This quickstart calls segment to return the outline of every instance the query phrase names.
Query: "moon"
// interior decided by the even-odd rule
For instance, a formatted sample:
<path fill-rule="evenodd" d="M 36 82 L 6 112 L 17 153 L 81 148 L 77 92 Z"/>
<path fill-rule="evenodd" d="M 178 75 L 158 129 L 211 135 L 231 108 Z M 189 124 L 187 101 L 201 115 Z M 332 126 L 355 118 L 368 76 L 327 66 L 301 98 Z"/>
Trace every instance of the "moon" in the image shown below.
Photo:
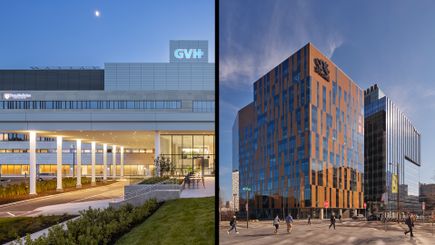
<path fill-rule="evenodd" d="M 100 11 L 99 10 L 95 10 L 95 13 L 94 13 L 96 17 L 100 17 Z"/>

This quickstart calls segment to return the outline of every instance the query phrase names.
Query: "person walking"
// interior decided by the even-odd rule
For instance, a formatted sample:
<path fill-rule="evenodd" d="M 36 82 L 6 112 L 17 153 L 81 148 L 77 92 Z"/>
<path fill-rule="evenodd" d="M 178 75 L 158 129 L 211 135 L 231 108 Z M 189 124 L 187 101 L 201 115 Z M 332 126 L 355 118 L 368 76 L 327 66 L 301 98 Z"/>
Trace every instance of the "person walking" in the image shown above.
<path fill-rule="evenodd" d="M 286 218 L 285 220 L 287 225 L 287 232 L 290 233 L 291 233 L 292 229 L 293 218 L 292 217 L 290 214 L 291 213 L 289 213 Z"/>
<path fill-rule="evenodd" d="M 332 214 L 330 220 L 330 224 L 329 228 L 330 230 L 331 226 L 333 226 L 335 231 L 335 225 L 336 221 L 335 214 Z"/>
<path fill-rule="evenodd" d="M 278 216 L 278 214 L 273 221 L 273 225 L 275 226 L 275 230 L 274 233 L 276 234 L 278 232 L 280 220 Z"/>
<path fill-rule="evenodd" d="M 227 232 L 227 234 L 231 234 L 229 233 L 234 229 L 237 235 L 238 234 L 240 233 L 237 231 L 236 224 L 236 216 L 234 215 L 230 221 L 230 227 L 231 227 Z"/>
<path fill-rule="evenodd" d="M 411 214 L 409 213 L 408 212 L 408 216 L 405 221 L 405 223 L 408 227 L 410 229 L 404 232 L 405 235 L 405 237 L 407 233 L 411 233 L 411 237 L 413 237 L 413 232 L 414 222 L 412 218 L 411 219 Z"/>
<path fill-rule="evenodd" d="M 308 225 L 311 225 L 311 216 L 312 215 L 308 214 Z"/>

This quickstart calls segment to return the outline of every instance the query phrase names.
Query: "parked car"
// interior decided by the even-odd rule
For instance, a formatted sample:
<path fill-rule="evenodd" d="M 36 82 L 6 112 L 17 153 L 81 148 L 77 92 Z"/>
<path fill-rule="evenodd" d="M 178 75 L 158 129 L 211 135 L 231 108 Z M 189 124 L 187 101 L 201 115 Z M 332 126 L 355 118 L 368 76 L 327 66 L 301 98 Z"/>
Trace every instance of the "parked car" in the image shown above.
<path fill-rule="evenodd" d="M 352 219 L 357 220 L 359 220 L 364 219 L 364 215 L 363 214 L 360 214 L 352 216 Z"/>
<path fill-rule="evenodd" d="M 53 174 L 49 173 L 40 173 L 37 178 L 38 181 L 42 181 L 47 180 L 54 179 L 57 177 Z"/>

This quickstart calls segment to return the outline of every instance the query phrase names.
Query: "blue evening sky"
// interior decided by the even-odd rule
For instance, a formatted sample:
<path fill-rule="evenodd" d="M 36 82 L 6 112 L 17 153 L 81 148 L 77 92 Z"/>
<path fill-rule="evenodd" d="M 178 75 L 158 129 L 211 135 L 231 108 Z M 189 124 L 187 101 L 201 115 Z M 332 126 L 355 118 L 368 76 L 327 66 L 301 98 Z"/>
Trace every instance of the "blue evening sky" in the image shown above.
<path fill-rule="evenodd" d="M 426 183 L 435 182 L 432 178 L 435 174 L 435 44 L 435 1 L 424 0 L 420 1 L 395 0 L 379 1 L 372 0 L 366 1 L 319 1 L 301 0 L 297 1 L 279 0 L 266 1 L 260 0 L 243 1 L 239 0 L 220 0 L 220 106 L 219 124 L 220 150 L 220 185 L 226 200 L 231 200 L 231 182 L 232 146 L 231 131 L 237 110 L 253 101 L 253 90 L 252 85 L 254 81 L 310 41 L 334 62 L 364 90 L 375 82 L 393 100 L 410 119 L 422 134 L 422 164 L 419 181 Z"/>
<path fill-rule="evenodd" d="M 98 66 L 103 67 L 104 62 L 169 62 L 169 40 L 209 40 L 209 60 L 214 62 L 215 19 L 214 0 L 197 1 L 193 0 L 164 0 L 154 1 L 132 0 L 127 1 L 117 0 L 86 0 L 60 1 L 40 0 L 36 1 L 14 0 L 4 0 L 0 4 L 0 69 L 15 68 L 27 69 L 31 66 Z M 94 14 L 95 10 L 99 10 L 101 14 L 98 19 Z"/>

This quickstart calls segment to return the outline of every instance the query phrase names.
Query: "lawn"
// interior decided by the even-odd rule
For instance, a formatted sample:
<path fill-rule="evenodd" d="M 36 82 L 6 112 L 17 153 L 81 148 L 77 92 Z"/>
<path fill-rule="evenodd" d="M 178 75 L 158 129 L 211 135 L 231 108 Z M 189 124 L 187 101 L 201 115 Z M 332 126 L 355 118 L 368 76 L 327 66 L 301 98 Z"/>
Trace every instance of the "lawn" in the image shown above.
<path fill-rule="evenodd" d="M 30 234 L 35 232 L 46 228 L 58 223 L 60 223 L 66 220 L 73 218 L 75 216 L 67 215 L 60 216 L 49 216 L 27 217 L 18 217 L 4 218 L 0 218 L 0 244 L 2 244 L 9 241 L 14 240 L 18 237 L 22 237 L 28 233 Z"/>
<path fill-rule="evenodd" d="M 168 201 L 161 207 L 150 217 L 145 221 L 120 238 L 116 243 L 117 245 L 150 244 L 214 244 L 215 240 L 215 197 L 208 197 L 206 198 L 200 198 L 180 199 Z"/>

